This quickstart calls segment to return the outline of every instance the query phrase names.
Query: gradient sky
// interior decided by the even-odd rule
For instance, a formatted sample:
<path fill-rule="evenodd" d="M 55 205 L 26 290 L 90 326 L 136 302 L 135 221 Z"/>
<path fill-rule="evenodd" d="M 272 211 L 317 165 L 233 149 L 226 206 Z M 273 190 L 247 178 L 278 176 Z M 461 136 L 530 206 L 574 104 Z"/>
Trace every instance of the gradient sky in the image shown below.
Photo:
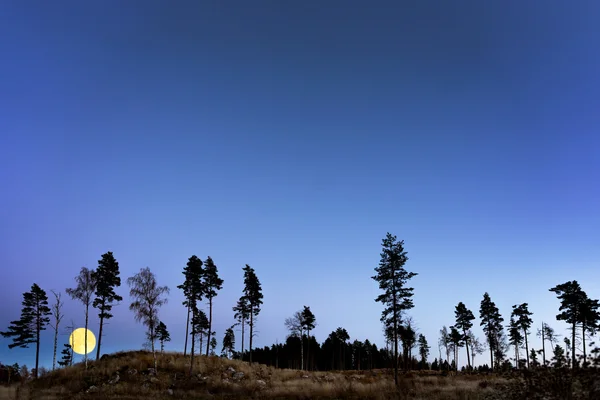
<path fill-rule="evenodd" d="M 214 258 L 225 284 L 215 301 L 214 324 L 220 348 L 224 330 L 234 322 L 231 308 L 242 293 L 242 266 L 251 264 L 263 284 L 265 303 L 259 318 L 256 347 L 286 340 L 284 319 L 307 304 L 317 317 L 316 338 L 321 341 L 338 326 L 346 327 L 352 340 L 368 338 L 382 346 L 378 284 L 371 279 L 378 262 L 382 239 L 388 230 L 405 240 L 409 270 L 416 272 L 413 316 L 419 331 L 427 336 L 436 357 L 438 329 L 454 322 L 454 306 L 461 300 L 478 315 L 481 296 L 488 290 L 507 320 L 513 303 L 529 302 L 537 326 L 544 319 L 562 332 L 566 326 L 554 320 L 559 302 L 548 288 L 576 278 L 592 298 L 600 297 L 600 29 L 599 1 L 336 1 L 147 1 L 5 1 L 0 12 L 0 261 L 0 330 L 19 317 L 22 294 L 36 281 L 44 290 L 65 290 L 83 265 L 94 269 L 102 252 L 114 251 L 124 280 L 147 265 L 171 291 L 170 302 L 159 313 L 174 337 L 167 350 L 183 349 L 185 317 L 181 294 L 182 269 L 190 255 Z M 125 298 L 106 328 L 103 353 L 142 347 L 144 329 L 128 309 L 128 287 L 118 289 Z M 0 338 L 0 362 L 34 364 L 34 348 L 8 350 L 8 340 Z M 83 306 L 67 299 L 66 319 L 83 325 Z M 52 334 L 44 333 L 41 364 L 51 366 Z M 96 311 L 89 326 L 97 332 Z"/>

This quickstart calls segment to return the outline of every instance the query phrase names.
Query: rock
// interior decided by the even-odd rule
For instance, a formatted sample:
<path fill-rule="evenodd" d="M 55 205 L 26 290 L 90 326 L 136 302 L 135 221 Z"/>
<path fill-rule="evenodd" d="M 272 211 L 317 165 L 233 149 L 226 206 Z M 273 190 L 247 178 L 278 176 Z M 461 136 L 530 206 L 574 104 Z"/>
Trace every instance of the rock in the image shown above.
<path fill-rule="evenodd" d="M 146 381 L 145 383 L 143 383 L 142 387 L 146 389 L 150 388 L 149 387 L 149 385 Z"/>
<path fill-rule="evenodd" d="M 303 379 L 307 379 L 310 377 L 307 375 L 303 375 L 302 377 Z"/>
<path fill-rule="evenodd" d="M 148 371 L 148 375 L 152 376 L 156 375 L 156 370 L 153 368 L 148 368 L 147 373 Z"/>
<path fill-rule="evenodd" d="M 132 376 L 137 374 L 139 372 L 135 369 L 130 369 L 126 372 L 130 375 L 132 375 Z"/>
<path fill-rule="evenodd" d="M 172 396 L 174 392 L 172 391 L 174 390 L 169 388 L 167 391 L 168 394 Z"/>
<path fill-rule="evenodd" d="M 236 371 L 233 367 L 229 366 L 231 367 L 228 367 L 226 371 L 231 374 L 235 374 L 236 372 Z"/>
<path fill-rule="evenodd" d="M 98 388 L 97 387 L 92 385 L 92 386 L 89 387 L 86 391 L 86 393 L 94 393 L 98 392 Z"/>
<path fill-rule="evenodd" d="M 225 378 L 221 380 L 223 381 L 221 382 L 226 383 L 230 383 L 229 379 L 227 378 Z"/>
<path fill-rule="evenodd" d="M 158 383 L 159 381 L 159 379 L 155 377 L 151 377 L 149 380 L 149 382 L 154 383 Z"/>
<path fill-rule="evenodd" d="M 266 386 L 266 382 L 264 380 L 260 380 L 260 379 L 256 381 L 257 384 L 262 387 Z"/>
<path fill-rule="evenodd" d="M 233 375 L 233 379 L 236 380 L 240 380 L 244 377 L 244 373 L 242 372 L 237 372 Z"/>
<path fill-rule="evenodd" d="M 117 373 L 113 379 L 109 380 L 109 384 L 113 385 L 119 382 L 120 380 L 120 375 Z"/>

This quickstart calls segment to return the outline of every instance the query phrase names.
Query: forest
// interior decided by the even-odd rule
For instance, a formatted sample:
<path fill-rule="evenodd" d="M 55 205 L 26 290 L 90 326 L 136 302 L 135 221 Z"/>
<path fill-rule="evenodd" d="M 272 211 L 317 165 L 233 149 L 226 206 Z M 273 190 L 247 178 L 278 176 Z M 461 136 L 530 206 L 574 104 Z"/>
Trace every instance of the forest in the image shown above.
<path fill-rule="evenodd" d="M 405 265 L 408 260 L 403 241 L 388 232 L 383 241 L 379 264 L 372 279 L 378 283 L 381 294 L 373 300 L 382 304 L 381 327 L 386 341 L 385 346 L 379 347 L 367 339 L 351 341 L 348 331 L 341 326 L 330 333 L 322 344 L 311 333 L 317 325 L 317 318 L 308 306 L 304 306 L 283 322 L 289 332 L 285 342 L 257 348 L 252 347 L 256 334 L 257 317 L 261 314 L 264 300 L 260 281 L 254 269 L 247 264 L 242 268 L 244 287 L 239 299 L 232 307 L 233 324 L 224 332 L 219 349 L 213 326 L 214 318 L 231 318 L 223 315 L 213 316 L 213 305 L 224 283 L 212 258 L 201 259 L 193 254 L 182 270 L 182 282 L 176 289 L 183 291 L 186 328 L 183 355 L 190 358 L 188 374 L 193 374 L 194 357 L 209 355 L 267 365 L 275 368 L 314 371 L 391 369 L 397 385 L 399 371 L 422 370 L 489 373 L 505 371 L 556 368 L 586 368 L 599 365 L 599 348 L 592 342 L 600 327 L 599 300 L 590 298 L 577 281 L 563 282 L 549 289 L 561 301 L 556 320 L 565 322 L 570 326 L 569 336 L 561 339 L 549 324 L 543 322 L 538 332 L 532 332 L 533 314 L 527 303 L 515 304 L 510 314 L 503 317 L 489 294 L 484 292 L 477 314 L 485 335 L 482 340 L 473 334 L 472 327 L 477 323 L 475 313 L 460 302 L 455 306 L 454 325 L 441 327 L 436 341 L 439 356 L 431 359 L 431 347 L 426 337 L 415 331 L 409 311 L 414 308 L 410 280 L 418 274 L 408 271 Z M 36 358 L 35 367 L 30 370 L 17 364 L 2 366 L 0 380 L 7 381 L 42 375 L 48 371 L 39 367 L 40 333 L 50 327 L 54 333 L 52 370 L 73 365 L 74 351 L 70 343 L 58 343 L 59 328 L 64 326 L 63 297 L 60 292 L 51 291 L 51 298 L 37 283 L 33 283 L 30 290 L 23 294 L 21 316 L 0 333 L 6 338 L 13 339 L 8 348 L 35 348 Z M 115 305 L 124 299 L 117 292 L 122 283 L 118 262 L 111 251 L 101 256 L 96 269 L 81 268 L 74 280 L 75 286 L 65 289 L 65 294 L 81 304 L 86 332 L 93 312 L 99 320 L 98 340 L 95 346 L 95 360 L 102 359 L 102 333 Z M 168 328 L 160 319 L 160 308 L 167 302 L 170 288 L 160 286 L 150 268 L 142 268 L 139 272 L 126 279 L 130 299 L 129 306 L 135 321 L 147 327 L 144 347 L 151 352 L 155 370 L 159 370 L 158 357 L 164 351 L 164 344 L 172 339 Z M 84 365 L 88 364 L 88 335 L 84 335 Z M 458 369 L 460 352 L 466 357 L 466 366 Z M 489 361 L 474 367 L 476 357 L 484 357 Z M 534 333 L 539 339 L 534 346 L 529 339 Z M 236 338 L 237 328 L 242 333 Z"/>

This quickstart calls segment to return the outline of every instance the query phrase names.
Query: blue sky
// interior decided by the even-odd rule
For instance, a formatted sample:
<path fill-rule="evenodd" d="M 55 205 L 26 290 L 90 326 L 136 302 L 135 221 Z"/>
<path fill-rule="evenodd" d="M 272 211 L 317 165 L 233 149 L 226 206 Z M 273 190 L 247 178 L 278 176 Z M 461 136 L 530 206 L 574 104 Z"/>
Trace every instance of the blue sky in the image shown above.
<path fill-rule="evenodd" d="M 95 267 L 102 253 L 113 250 L 125 279 L 147 265 L 172 292 L 160 315 L 172 332 L 171 351 L 183 348 L 185 311 L 181 304 L 181 270 L 190 256 L 213 257 L 225 282 L 215 302 L 214 321 L 219 341 L 234 317 L 231 308 L 242 292 L 242 266 L 251 264 L 263 284 L 265 303 L 259 319 L 256 347 L 285 340 L 284 319 L 306 304 L 314 311 L 318 325 L 314 332 L 320 342 L 339 325 L 347 329 L 352 339 L 382 341 L 377 283 L 370 279 L 378 262 L 381 240 L 388 230 L 404 240 L 409 259 L 407 269 L 416 272 L 413 318 L 437 357 L 438 329 L 454 322 L 454 306 L 461 300 L 478 315 L 480 297 L 488 290 L 507 320 L 512 304 L 529 302 L 536 325 L 544 320 L 563 331 L 565 325 L 554 320 L 559 303 L 547 288 L 577 278 L 591 297 L 600 297 L 600 210 L 600 102 L 598 1 L 503 1 L 415 1 L 373 2 L 331 0 L 326 2 L 65 1 L 58 3 L 35 1 L 7 3 L 0 13 L 0 177 L 0 263 L 2 267 L 0 327 L 19 316 L 21 295 L 35 282 L 47 290 L 70 287 L 81 266 Z M 118 290 L 126 298 L 105 330 L 104 353 L 141 347 L 144 328 L 133 321 L 126 285 Z M 0 361 L 33 363 L 35 350 L 7 350 L 8 341 L 0 338 Z M 83 307 L 69 300 L 64 311 L 79 325 L 83 323 Z M 51 363 L 51 334 L 45 335 L 42 344 L 42 364 Z M 90 328 L 98 330 L 95 316 Z"/>

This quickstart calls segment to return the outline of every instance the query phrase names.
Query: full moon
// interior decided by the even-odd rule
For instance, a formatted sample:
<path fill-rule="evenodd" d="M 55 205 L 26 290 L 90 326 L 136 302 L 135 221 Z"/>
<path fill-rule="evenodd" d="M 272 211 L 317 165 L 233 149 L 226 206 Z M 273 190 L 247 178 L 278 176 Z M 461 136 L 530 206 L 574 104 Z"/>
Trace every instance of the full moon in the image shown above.
<path fill-rule="evenodd" d="M 94 349 L 96 344 L 96 340 L 95 336 L 92 331 L 88 330 L 84 328 L 78 328 L 72 332 L 69 339 L 69 343 L 75 353 L 80 354 L 86 354 L 92 352 Z M 87 333 L 87 353 L 85 343 L 86 331 Z"/>

